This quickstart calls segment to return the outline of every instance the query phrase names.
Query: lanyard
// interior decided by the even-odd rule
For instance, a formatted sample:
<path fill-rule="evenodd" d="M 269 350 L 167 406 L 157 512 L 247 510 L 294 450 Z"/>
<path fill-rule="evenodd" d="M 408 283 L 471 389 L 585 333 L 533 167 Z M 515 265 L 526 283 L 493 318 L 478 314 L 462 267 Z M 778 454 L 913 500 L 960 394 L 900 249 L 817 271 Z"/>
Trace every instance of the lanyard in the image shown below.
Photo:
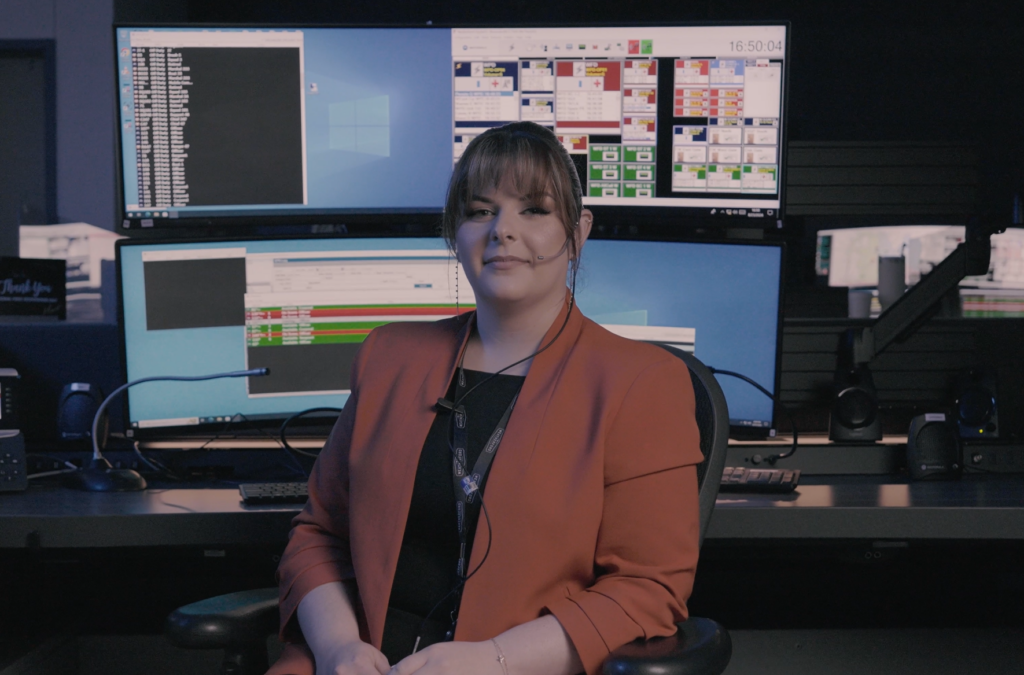
<path fill-rule="evenodd" d="M 467 416 L 464 405 L 457 405 L 453 410 L 454 420 L 454 454 L 452 462 L 453 487 L 456 500 L 457 526 L 460 542 L 460 551 L 457 566 L 458 578 L 462 581 L 466 576 L 466 551 L 468 536 L 467 518 L 468 506 L 475 503 L 482 480 L 486 477 L 504 433 L 518 397 L 518 391 L 512 399 L 468 475 L 466 466 L 468 441 Z M 459 400 L 460 394 L 467 387 L 464 372 L 460 366 L 454 400 Z"/>

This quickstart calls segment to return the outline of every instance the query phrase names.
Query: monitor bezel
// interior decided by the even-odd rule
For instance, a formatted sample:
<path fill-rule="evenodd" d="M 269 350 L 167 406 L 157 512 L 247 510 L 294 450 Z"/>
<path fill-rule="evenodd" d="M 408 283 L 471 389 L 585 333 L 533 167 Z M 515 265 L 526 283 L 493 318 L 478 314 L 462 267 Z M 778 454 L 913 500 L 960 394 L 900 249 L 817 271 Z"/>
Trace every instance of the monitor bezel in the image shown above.
<path fill-rule="evenodd" d="M 705 208 L 678 206 L 629 206 L 587 205 L 597 217 L 616 227 L 628 227 L 640 220 L 660 229 L 683 227 L 688 230 L 712 227 L 721 230 L 738 227 L 767 230 L 778 229 L 785 218 L 788 168 L 788 131 L 792 30 L 791 21 L 753 20 L 744 22 L 728 21 L 605 22 L 583 25 L 578 23 L 456 24 L 317 24 L 295 23 L 258 24 L 127 22 L 114 24 L 112 34 L 115 60 L 114 77 L 115 105 L 116 180 L 115 191 L 117 219 L 121 230 L 135 231 L 149 229 L 186 231 L 212 227 L 279 226 L 301 226 L 409 228 L 419 231 L 439 224 L 442 209 L 378 210 L 354 209 L 343 213 L 315 211 L 286 215 L 262 215 L 258 214 L 175 218 L 129 218 L 124 199 L 124 167 L 122 141 L 120 130 L 120 87 L 117 64 L 117 32 L 122 29 L 301 29 L 413 29 L 436 30 L 504 28 L 678 28 L 784 26 L 786 33 L 783 60 L 783 78 L 780 107 L 779 146 L 779 208 L 773 217 L 757 218 L 722 214 L 710 215 Z"/>
<path fill-rule="evenodd" d="M 202 237 L 178 237 L 162 239 L 142 238 L 124 238 L 115 243 L 115 265 L 117 289 L 117 310 L 122 382 L 128 382 L 127 349 L 124 313 L 122 266 L 122 251 L 124 247 L 205 243 L 213 244 L 247 241 L 292 241 L 383 238 L 398 240 L 423 237 L 423 235 L 369 234 L 350 235 L 329 234 L 313 235 Z M 781 375 L 786 248 L 785 242 L 760 240 L 716 239 L 658 236 L 623 236 L 594 234 L 588 240 L 619 241 L 632 241 L 770 247 L 779 249 L 779 273 L 775 352 L 774 381 L 770 390 L 779 399 Z M 139 441 L 149 441 L 185 438 L 202 439 L 226 435 L 224 422 L 194 425 L 142 428 L 134 429 L 131 425 L 129 398 L 126 392 L 121 403 L 126 436 Z M 293 413 L 283 413 L 279 415 L 253 415 L 239 423 L 230 423 L 232 436 L 249 434 L 248 438 L 271 438 L 268 430 L 277 428 Z M 741 440 L 760 440 L 773 436 L 777 427 L 778 406 L 773 403 L 770 426 L 766 428 L 730 425 L 730 436 Z M 318 436 L 326 436 L 329 431 L 322 416 L 298 420 L 288 427 L 299 436 L 304 430 Z M 586 265 L 585 248 L 581 263 Z M 328 423 L 333 424 L 334 417 L 328 417 Z"/>

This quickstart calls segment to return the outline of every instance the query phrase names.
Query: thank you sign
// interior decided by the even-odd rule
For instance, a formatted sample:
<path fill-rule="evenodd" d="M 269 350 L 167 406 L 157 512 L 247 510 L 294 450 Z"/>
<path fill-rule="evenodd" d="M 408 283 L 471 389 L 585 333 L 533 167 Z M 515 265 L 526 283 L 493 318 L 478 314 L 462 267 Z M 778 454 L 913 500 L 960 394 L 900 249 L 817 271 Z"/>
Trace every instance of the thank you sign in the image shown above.
<path fill-rule="evenodd" d="M 0 257 L 0 315 L 28 317 L 35 316 L 64 319 L 66 315 L 65 283 L 66 279 L 65 260 L 24 259 L 15 257 Z"/>

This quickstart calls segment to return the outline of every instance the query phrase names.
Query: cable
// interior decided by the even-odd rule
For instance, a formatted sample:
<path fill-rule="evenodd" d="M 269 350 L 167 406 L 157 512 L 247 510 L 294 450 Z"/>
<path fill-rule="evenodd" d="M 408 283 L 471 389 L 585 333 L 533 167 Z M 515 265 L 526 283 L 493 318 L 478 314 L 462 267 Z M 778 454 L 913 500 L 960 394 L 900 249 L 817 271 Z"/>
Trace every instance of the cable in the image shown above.
<path fill-rule="evenodd" d="M 212 437 L 197 448 L 185 450 L 189 452 L 196 452 L 205 450 L 214 442 L 225 437 L 225 434 L 232 425 L 242 421 L 251 425 L 256 431 L 270 439 L 280 446 L 294 466 L 288 466 L 293 470 L 297 467 L 298 471 L 307 479 L 308 474 L 302 464 L 290 451 L 294 451 L 305 454 L 288 446 L 257 425 L 243 413 L 237 412 L 230 416 L 224 426 Z M 156 459 L 145 456 L 141 451 L 138 442 L 134 442 L 134 452 L 150 469 L 175 481 L 183 480 L 180 476 L 176 475 L 171 469 Z M 240 438 L 237 434 L 229 438 Z"/>
<path fill-rule="evenodd" d="M 793 437 L 791 449 L 788 452 L 769 456 L 764 460 L 774 466 L 778 460 L 789 458 L 796 452 L 798 445 L 798 431 L 793 417 L 789 410 L 783 405 L 779 399 L 762 386 L 752 379 L 739 373 L 709 367 L 709 370 L 715 375 L 725 375 L 734 377 L 742 380 L 750 384 L 768 397 L 775 403 L 777 407 L 785 413 L 790 422 Z"/>
<path fill-rule="evenodd" d="M 308 457 L 316 459 L 320 453 L 314 453 L 298 449 L 291 446 L 288 442 L 286 436 L 286 431 L 289 425 L 295 420 L 308 414 L 316 412 L 332 412 L 341 413 L 343 409 L 332 407 L 316 407 L 303 410 L 298 412 L 285 419 L 280 428 L 279 433 L 279 441 L 286 450 Z"/>
<path fill-rule="evenodd" d="M 79 470 L 79 467 L 69 461 L 63 460 L 63 463 L 67 468 L 59 470 L 55 470 L 30 474 L 26 476 L 26 480 L 30 480 L 75 472 Z"/>
<path fill-rule="evenodd" d="M 453 409 L 468 397 L 470 393 L 511 368 L 537 356 L 548 349 L 561 335 L 568 323 L 575 305 L 575 285 L 576 277 L 574 272 L 572 279 L 569 306 L 568 311 L 562 325 L 554 337 L 545 345 L 533 353 L 499 370 L 475 385 L 464 393 L 460 398 L 453 403 Z M 451 418 L 449 421 L 449 427 L 451 427 Z M 454 448 L 452 450 L 454 456 Z"/>
<path fill-rule="evenodd" d="M 173 480 L 180 480 L 180 478 L 173 474 L 167 467 L 155 460 L 151 460 L 142 453 L 138 441 L 133 443 L 133 451 L 136 456 L 153 471 L 159 474 L 161 473 L 166 475 Z"/>
<path fill-rule="evenodd" d="M 279 445 L 285 453 L 295 464 L 303 476 L 308 479 L 309 475 L 299 460 L 291 452 L 299 452 L 278 439 L 272 436 L 265 430 L 257 425 L 255 425 L 256 430 L 269 438 Z M 251 424 L 251 420 L 247 416 L 239 412 L 232 416 L 231 421 L 233 422 L 235 417 L 241 417 L 247 423 Z"/>
<path fill-rule="evenodd" d="M 28 451 L 26 459 L 38 458 L 47 459 L 59 465 L 63 465 L 69 467 L 73 466 L 78 468 L 78 466 L 69 462 L 69 460 L 49 454 L 31 451 Z"/>

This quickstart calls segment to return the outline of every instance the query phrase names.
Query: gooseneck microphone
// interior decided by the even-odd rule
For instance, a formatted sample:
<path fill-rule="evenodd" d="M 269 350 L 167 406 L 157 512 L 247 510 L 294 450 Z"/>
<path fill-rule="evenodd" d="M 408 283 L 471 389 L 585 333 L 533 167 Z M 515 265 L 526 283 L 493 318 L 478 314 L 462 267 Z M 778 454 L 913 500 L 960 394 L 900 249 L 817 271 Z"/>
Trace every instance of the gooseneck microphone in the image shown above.
<path fill-rule="evenodd" d="M 145 479 L 136 471 L 129 469 L 115 469 L 102 455 L 99 445 L 99 428 L 105 411 L 114 398 L 130 387 L 147 382 L 160 381 L 201 381 L 224 378 L 255 377 L 270 375 L 269 368 L 256 368 L 247 370 L 233 371 L 197 376 L 156 376 L 143 378 L 131 381 L 115 389 L 99 406 L 94 417 L 91 430 L 93 456 L 88 466 L 68 475 L 68 486 L 78 489 L 98 492 L 113 491 L 137 491 L 146 489 L 147 485 Z"/>

